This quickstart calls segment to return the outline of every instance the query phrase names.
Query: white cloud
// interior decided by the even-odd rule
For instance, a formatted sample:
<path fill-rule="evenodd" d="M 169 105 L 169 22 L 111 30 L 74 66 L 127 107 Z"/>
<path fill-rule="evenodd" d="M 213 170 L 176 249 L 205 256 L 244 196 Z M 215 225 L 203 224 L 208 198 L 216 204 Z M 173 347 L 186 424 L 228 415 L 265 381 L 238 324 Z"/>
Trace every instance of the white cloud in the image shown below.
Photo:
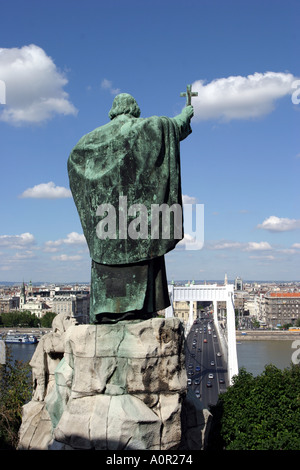
<path fill-rule="evenodd" d="M 78 255 L 72 255 L 60 254 L 62 255 L 54 256 L 53 255 L 52 260 L 57 261 L 78 261 L 82 259 L 82 256 Z"/>
<path fill-rule="evenodd" d="M 34 236 L 30 233 L 27 232 L 20 235 L 1 235 L 0 238 L 0 246 L 5 247 L 12 249 L 22 249 L 25 247 L 31 246 L 35 244 L 35 240 Z"/>
<path fill-rule="evenodd" d="M 67 235 L 66 239 L 63 240 L 64 243 L 69 244 L 86 244 L 86 240 L 84 235 L 83 234 L 79 234 L 76 232 L 72 232 Z"/>
<path fill-rule="evenodd" d="M 59 251 L 59 247 L 61 246 L 61 243 L 59 243 L 59 239 L 58 241 L 49 241 L 45 242 L 45 246 L 43 251 L 45 252 L 52 253 Z"/>
<path fill-rule="evenodd" d="M 275 106 L 275 101 L 285 96 L 293 93 L 293 89 L 292 85 L 296 78 L 290 73 L 265 72 L 267 73 L 255 73 L 246 77 L 240 76 L 232 76 L 225 78 L 216 79 L 211 82 L 206 84 L 204 80 L 199 80 L 193 83 L 192 90 L 198 92 L 198 96 L 192 99 L 196 120 L 220 119 L 227 121 L 234 119 L 247 119 L 262 116 L 271 112 Z"/>
<path fill-rule="evenodd" d="M 184 237 L 176 246 L 177 249 L 194 250 L 200 250 L 203 248 L 204 244 L 205 243 L 201 240 L 197 240 L 197 238 L 185 232 Z"/>
<path fill-rule="evenodd" d="M 197 202 L 197 198 L 190 196 L 186 195 L 182 195 L 182 203 L 185 204 L 196 204 Z"/>
<path fill-rule="evenodd" d="M 295 254 L 300 253 L 296 251 L 298 250 L 294 248 L 280 248 L 278 249 L 277 250 L 278 253 L 289 254 Z"/>
<path fill-rule="evenodd" d="M 120 88 L 114 88 L 112 83 L 111 81 L 107 79 L 103 79 L 101 83 L 101 88 L 109 91 L 112 95 L 116 95 L 120 93 Z"/>
<path fill-rule="evenodd" d="M 218 241 L 220 242 L 215 242 L 211 244 L 209 244 L 209 248 L 214 250 L 233 249 L 241 249 L 241 248 L 243 244 L 239 242 L 225 241 Z"/>
<path fill-rule="evenodd" d="M 83 234 L 79 234 L 76 232 L 70 232 L 65 239 L 59 239 L 55 241 L 49 241 L 45 242 L 45 246 L 44 251 L 47 252 L 57 252 L 61 246 L 66 245 L 87 245 L 86 240 Z"/>
<path fill-rule="evenodd" d="M 300 220 L 298 219 L 281 218 L 274 216 L 270 216 L 270 217 L 264 220 L 263 223 L 258 225 L 257 228 L 263 229 L 266 230 L 273 232 L 281 232 L 294 230 L 300 228 Z"/>
<path fill-rule="evenodd" d="M 261 251 L 270 250 L 272 249 L 271 245 L 267 242 L 246 242 L 246 243 L 230 241 L 218 241 L 220 242 L 215 242 L 207 246 L 211 249 L 215 250 L 219 250 L 236 249 L 247 252 L 256 251 Z"/>
<path fill-rule="evenodd" d="M 248 257 L 251 259 L 260 260 L 264 260 L 268 261 L 268 260 L 272 261 L 270 260 L 275 260 L 276 258 L 272 255 L 253 255 Z"/>
<path fill-rule="evenodd" d="M 270 250 L 272 249 L 271 245 L 267 242 L 248 242 L 244 248 L 243 247 L 244 251 L 259 251 Z"/>
<path fill-rule="evenodd" d="M 45 198 L 49 199 L 68 198 L 72 197 L 71 191 L 64 187 L 56 186 L 52 181 L 47 183 L 42 183 L 37 185 L 32 188 L 29 188 L 22 193 L 20 197 L 23 198 Z"/>
<path fill-rule="evenodd" d="M 43 49 L 33 44 L 19 48 L 0 48 L 0 76 L 6 86 L 6 103 L 0 116 L 0 120 L 16 125 L 41 122 L 51 118 L 56 114 L 71 115 L 76 115 L 77 111 L 73 104 L 69 101 L 69 97 L 63 88 L 68 82 L 64 74 L 58 70 L 51 57 L 48 56 Z"/>
<path fill-rule="evenodd" d="M 30 250 L 26 250 L 24 251 L 22 250 L 21 252 L 17 252 L 14 256 L 14 259 L 19 260 L 24 260 L 29 259 L 37 257 L 36 256 L 34 252 Z"/>

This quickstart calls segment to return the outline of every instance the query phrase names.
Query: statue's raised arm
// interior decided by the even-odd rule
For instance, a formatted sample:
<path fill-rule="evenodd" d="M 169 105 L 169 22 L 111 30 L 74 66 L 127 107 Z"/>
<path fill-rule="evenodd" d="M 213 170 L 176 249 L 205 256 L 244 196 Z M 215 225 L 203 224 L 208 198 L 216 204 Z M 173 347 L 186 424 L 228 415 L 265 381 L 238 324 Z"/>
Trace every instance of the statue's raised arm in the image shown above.
<path fill-rule="evenodd" d="M 192 118 L 194 114 L 194 110 L 193 106 L 189 105 L 187 107 L 183 108 L 182 112 L 178 115 L 173 118 L 173 121 L 175 121 L 179 129 L 180 135 L 180 139 L 181 141 L 185 139 L 192 131 L 190 124 L 191 118 Z"/>
<path fill-rule="evenodd" d="M 188 84 L 185 92 L 180 93 L 180 97 L 186 97 L 186 106 L 179 115 L 174 118 L 174 122 L 175 121 L 179 127 L 180 131 L 180 140 L 185 139 L 192 131 L 190 125 L 190 121 L 194 114 L 194 109 L 192 105 L 191 106 L 191 101 L 192 97 L 198 96 L 198 92 L 192 92 L 192 85 Z"/>

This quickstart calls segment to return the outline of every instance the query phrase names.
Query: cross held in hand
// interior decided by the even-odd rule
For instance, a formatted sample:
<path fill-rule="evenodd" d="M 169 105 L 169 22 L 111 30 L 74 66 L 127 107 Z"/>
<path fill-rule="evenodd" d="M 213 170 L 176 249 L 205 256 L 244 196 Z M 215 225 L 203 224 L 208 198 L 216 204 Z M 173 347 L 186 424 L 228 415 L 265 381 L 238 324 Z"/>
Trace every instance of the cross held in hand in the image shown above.
<path fill-rule="evenodd" d="M 191 104 L 191 98 L 197 96 L 198 96 L 198 92 L 192 92 L 191 87 L 192 87 L 191 85 L 187 85 L 187 91 L 185 92 L 180 93 L 181 98 L 182 97 L 186 97 L 186 106 L 192 105 Z"/>

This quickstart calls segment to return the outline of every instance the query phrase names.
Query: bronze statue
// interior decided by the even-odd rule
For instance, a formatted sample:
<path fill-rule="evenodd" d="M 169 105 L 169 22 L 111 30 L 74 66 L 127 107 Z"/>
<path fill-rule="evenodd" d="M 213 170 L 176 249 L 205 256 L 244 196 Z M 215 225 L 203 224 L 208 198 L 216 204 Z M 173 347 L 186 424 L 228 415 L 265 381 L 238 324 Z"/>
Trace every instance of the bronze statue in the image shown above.
<path fill-rule="evenodd" d="M 190 121 L 193 115 L 193 108 L 190 104 L 190 98 L 194 95 L 188 86 L 187 91 L 187 105 L 179 115 L 173 118 L 159 117 L 140 118 L 139 106 L 131 95 L 123 93 L 116 96 L 109 114 L 111 121 L 82 137 L 72 151 L 68 160 L 68 171 L 71 190 L 79 215 L 92 260 L 91 283 L 90 323 L 114 322 L 126 319 L 146 319 L 152 317 L 157 311 L 170 306 L 167 283 L 164 256 L 167 252 L 175 248 L 176 244 L 183 238 L 181 181 L 180 170 L 180 141 L 186 138 L 191 132 Z"/>

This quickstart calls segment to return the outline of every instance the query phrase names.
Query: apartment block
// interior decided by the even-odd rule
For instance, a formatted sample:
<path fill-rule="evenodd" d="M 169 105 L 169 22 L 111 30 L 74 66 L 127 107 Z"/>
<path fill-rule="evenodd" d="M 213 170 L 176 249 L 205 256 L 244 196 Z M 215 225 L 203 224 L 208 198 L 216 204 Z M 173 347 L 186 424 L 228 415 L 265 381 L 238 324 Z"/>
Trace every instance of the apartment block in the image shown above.
<path fill-rule="evenodd" d="M 264 295 L 264 314 L 263 314 L 265 323 L 269 326 L 276 327 L 282 326 L 290 323 L 294 325 L 296 321 L 300 318 L 300 292 L 270 292 Z"/>

